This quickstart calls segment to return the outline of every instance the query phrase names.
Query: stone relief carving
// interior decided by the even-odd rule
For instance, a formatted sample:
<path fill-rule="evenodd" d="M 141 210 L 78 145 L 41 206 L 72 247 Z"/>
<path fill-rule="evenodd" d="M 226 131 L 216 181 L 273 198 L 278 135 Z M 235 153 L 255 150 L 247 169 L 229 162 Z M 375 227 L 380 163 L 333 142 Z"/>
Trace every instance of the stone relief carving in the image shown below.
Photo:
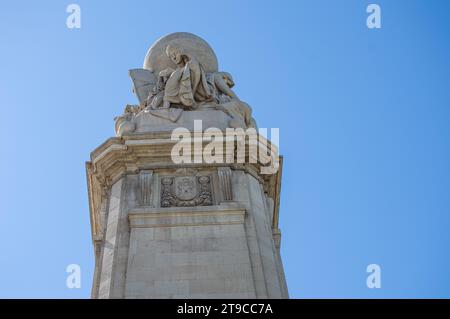
<path fill-rule="evenodd" d="M 233 91 L 234 82 L 230 73 L 217 71 L 217 59 L 213 51 L 205 41 L 194 35 L 187 33 L 174 33 L 160 39 L 154 44 L 147 55 L 143 69 L 135 69 L 128 71 L 133 83 L 133 90 L 139 101 L 140 105 L 127 105 L 123 115 L 116 118 L 116 134 L 120 136 L 127 133 L 132 133 L 136 129 L 134 118 L 141 112 L 145 112 L 154 116 L 168 120 L 172 123 L 176 123 L 184 111 L 201 110 L 204 105 L 224 112 L 231 117 L 229 127 L 241 128 L 256 127 L 250 106 L 246 103 L 241 101 Z"/>
<path fill-rule="evenodd" d="M 161 207 L 175 207 L 204 206 L 208 206 L 213 205 L 211 185 L 211 177 L 203 175 L 201 176 L 177 176 L 161 177 L 161 194 L 160 203 Z"/>

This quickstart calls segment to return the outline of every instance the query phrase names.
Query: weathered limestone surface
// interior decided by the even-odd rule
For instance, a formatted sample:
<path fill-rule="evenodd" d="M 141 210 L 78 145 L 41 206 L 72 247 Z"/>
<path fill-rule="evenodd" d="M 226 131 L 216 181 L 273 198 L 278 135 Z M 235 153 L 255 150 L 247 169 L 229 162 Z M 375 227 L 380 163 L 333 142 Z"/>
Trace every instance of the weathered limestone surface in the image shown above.
<path fill-rule="evenodd" d="M 92 152 L 90 161 L 86 164 L 92 232 L 96 258 L 92 298 L 289 298 L 280 255 L 280 231 L 278 227 L 279 198 L 282 160 L 277 171 L 272 174 L 261 174 L 262 162 L 200 163 L 174 163 L 170 155 L 175 142 L 171 138 L 171 131 L 181 126 L 193 131 L 193 120 L 202 120 L 204 128 L 252 127 L 247 107 L 229 92 L 229 98 L 218 102 L 193 100 L 196 106 L 188 108 L 171 104 L 167 107 L 149 108 L 148 103 L 158 98 L 153 94 L 140 106 L 129 107 L 116 123 L 117 136 L 109 139 Z M 153 46 L 160 54 L 171 41 L 181 47 L 180 52 L 187 55 L 186 60 L 197 58 L 204 76 L 218 72 L 217 60 L 204 41 L 193 35 L 181 33 L 162 38 Z M 152 72 L 166 70 L 168 66 L 176 69 L 169 58 L 160 59 L 151 49 L 147 55 L 144 65 L 153 67 Z M 191 40 L 203 47 L 202 56 L 196 56 L 196 47 Z M 185 72 L 189 62 L 179 64 L 179 72 Z M 258 143 L 270 146 L 270 141 L 261 138 Z M 159 88 L 156 92 L 162 97 L 168 94 Z M 201 145 L 208 142 L 201 137 Z M 134 78 L 135 89 L 139 79 Z M 141 76 L 141 70 L 134 75 Z"/>

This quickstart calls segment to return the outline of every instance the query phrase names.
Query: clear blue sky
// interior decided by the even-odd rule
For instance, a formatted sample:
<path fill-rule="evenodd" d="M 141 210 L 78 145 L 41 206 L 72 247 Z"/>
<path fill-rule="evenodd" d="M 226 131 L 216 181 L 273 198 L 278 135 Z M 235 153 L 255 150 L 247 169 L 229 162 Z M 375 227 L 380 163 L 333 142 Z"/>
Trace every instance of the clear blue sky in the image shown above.
<path fill-rule="evenodd" d="M 0 13 L 0 96 L 2 123 L 0 130 L 2 147 L 0 197 L 0 297 L 85 298 L 90 296 L 93 260 L 84 164 L 92 150 L 113 134 L 113 117 L 120 114 L 127 103 L 135 103 L 127 70 L 141 66 L 148 47 L 160 36 L 177 31 L 189 31 L 209 41 L 218 56 L 221 69 L 234 75 L 236 93 L 251 105 L 260 127 L 280 127 L 280 147 L 285 159 L 280 215 L 282 234 L 282 255 L 291 297 L 450 297 L 450 86 L 450 2 L 442 0 L 392 1 L 325 1 L 304 1 L 93 1 L 11 1 L 2 3 Z M 66 27 L 66 6 L 73 2 L 81 4 L 82 29 L 72 31 Z M 382 29 L 370 30 L 365 26 L 368 3 L 378 3 L 382 10 Z M 382 289 L 371 290 L 366 287 L 366 265 L 378 263 L 382 270 Z M 82 288 L 71 290 L 66 288 L 66 266 L 72 263 L 81 264 Z"/>

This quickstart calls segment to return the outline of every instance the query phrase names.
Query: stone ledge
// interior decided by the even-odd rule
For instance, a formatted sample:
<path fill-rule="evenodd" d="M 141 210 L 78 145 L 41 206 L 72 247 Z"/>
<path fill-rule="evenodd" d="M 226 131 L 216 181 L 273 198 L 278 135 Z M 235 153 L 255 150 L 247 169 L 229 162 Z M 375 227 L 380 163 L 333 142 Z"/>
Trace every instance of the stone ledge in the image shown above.
<path fill-rule="evenodd" d="M 195 226 L 218 225 L 243 224 L 246 212 L 245 208 L 240 207 L 235 203 L 226 203 L 221 205 L 209 206 L 185 207 L 155 208 L 147 209 L 135 209 L 129 212 L 128 216 L 130 228 L 172 227 L 183 226 Z"/>

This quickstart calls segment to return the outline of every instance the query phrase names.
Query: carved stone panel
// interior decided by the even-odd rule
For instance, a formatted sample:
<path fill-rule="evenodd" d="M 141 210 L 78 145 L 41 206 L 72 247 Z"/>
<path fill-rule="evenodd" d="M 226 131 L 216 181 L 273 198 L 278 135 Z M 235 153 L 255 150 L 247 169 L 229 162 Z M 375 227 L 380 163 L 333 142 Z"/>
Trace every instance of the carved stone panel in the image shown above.
<path fill-rule="evenodd" d="M 201 175 L 203 176 L 165 176 L 161 178 L 161 207 L 175 207 L 204 206 L 208 206 L 213 205 L 211 181 L 211 176 Z"/>

